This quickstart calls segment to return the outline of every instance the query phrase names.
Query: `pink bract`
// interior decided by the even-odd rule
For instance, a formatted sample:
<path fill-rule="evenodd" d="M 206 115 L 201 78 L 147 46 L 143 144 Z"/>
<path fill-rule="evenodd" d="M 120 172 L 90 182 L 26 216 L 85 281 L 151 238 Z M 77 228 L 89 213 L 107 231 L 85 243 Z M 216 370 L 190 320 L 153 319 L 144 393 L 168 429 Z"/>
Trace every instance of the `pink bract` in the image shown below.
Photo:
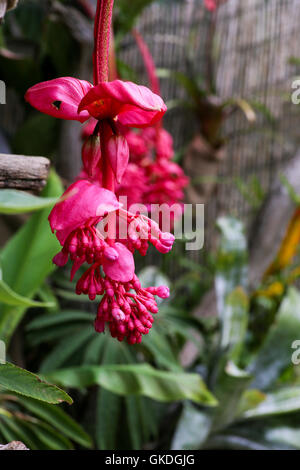
<path fill-rule="evenodd" d="M 114 250 L 116 250 L 119 256 L 116 260 L 112 260 L 106 257 L 103 262 L 103 269 L 106 275 L 111 279 L 115 281 L 122 282 L 127 282 L 131 281 L 134 275 L 135 268 L 134 263 L 134 259 L 132 254 L 122 243 L 116 242 L 113 246 Z"/>
<path fill-rule="evenodd" d="M 25 95 L 25 98 L 33 107 L 42 112 L 57 118 L 71 120 L 76 120 L 83 122 L 89 119 L 89 114 L 86 110 L 78 114 L 78 106 L 81 100 L 92 87 L 92 84 L 86 81 L 70 77 L 63 77 L 39 83 L 28 89 Z"/>
<path fill-rule="evenodd" d="M 90 89 L 79 104 L 78 111 L 81 112 L 85 110 L 92 116 L 99 120 L 111 118 L 116 118 L 121 124 L 131 127 L 143 127 L 152 125 L 161 120 L 167 109 L 161 97 L 152 92 L 146 87 L 137 85 L 131 82 L 126 82 L 119 80 L 115 80 L 111 82 L 104 82 Z"/>
<path fill-rule="evenodd" d="M 63 244 L 70 232 L 83 225 L 90 219 L 92 221 L 120 208 L 121 204 L 117 200 L 115 194 L 108 190 L 93 184 L 86 180 L 79 180 L 71 185 L 64 193 L 61 200 L 54 207 L 49 216 L 49 222 L 53 233 L 56 231 L 56 235 L 61 244 Z"/>

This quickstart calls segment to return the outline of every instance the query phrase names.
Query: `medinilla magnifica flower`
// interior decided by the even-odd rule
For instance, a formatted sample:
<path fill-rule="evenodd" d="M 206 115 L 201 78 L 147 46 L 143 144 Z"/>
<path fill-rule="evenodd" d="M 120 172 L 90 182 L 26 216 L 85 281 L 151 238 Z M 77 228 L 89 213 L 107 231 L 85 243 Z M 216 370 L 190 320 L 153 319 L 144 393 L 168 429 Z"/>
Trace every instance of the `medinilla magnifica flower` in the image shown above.
<path fill-rule="evenodd" d="M 166 286 L 142 288 L 136 276 L 133 255 L 136 250 L 145 256 L 150 242 L 163 254 L 171 250 L 174 240 L 173 234 L 161 232 L 158 225 L 146 216 L 138 213 L 131 213 L 123 209 L 116 196 L 116 186 L 121 187 L 123 176 L 128 164 L 129 151 L 124 129 L 128 127 L 144 128 L 160 121 L 167 108 L 160 96 L 145 87 L 119 80 L 108 82 L 108 64 L 110 29 L 113 5 L 113 0 L 98 0 L 94 31 L 95 40 L 94 55 L 94 84 L 70 77 L 59 78 L 35 85 L 28 90 L 25 97 L 30 104 L 40 111 L 58 118 L 77 120 L 81 122 L 89 121 L 94 129 L 82 149 L 83 170 L 82 177 L 68 188 L 61 199 L 54 207 L 49 216 L 50 226 L 63 248 L 52 260 L 59 266 L 64 266 L 69 259 L 73 264 L 71 272 L 72 280 L 80 266 L 86 264 L 90 265 L 77 282 L 76 287 L 76 294 L 86 293 L 92 301 L 99 295 L 102 296 L 95 324 L 96 331 L 103 332 L 107 322 L 111 335 L 121 341 L 126 338 L 130 344 L 141 342 L 142 334 L 148 333 L 153 321 L 152 315 L 158 311 L 155 296 L 166 298 L 170 294 Z"/>
<path fill-rule="evenodd" d="M 64 266 L 69 258 L 73 263 L 71 274 L 71 280 L 79 268 L 84 262 L 92 266 L 81 276 L 76 285 L 76 294 L 86 293 L 92 301 L 99 295 L 103 295 L 102 301 L 99 306 L 95 327 L 98 332 L 104 331 L 104 324 L 108 323 L 112 336 L 117 337 L 120 341 L 126 338 L 130 344 L 139 343 L 143 334 L 148 333 L 153 323 L 153 316 L 158 310 L 154 295 L 164 298 L 168 297 L 169 291 L 166 286 L 142 288 L 135 273 L 133 253 L 137 250 L 145 256 L 149 243 L 152 243 L 161 253 L 168 253 L 172 247 L 174 240 L 173 235 L 161 232 L 157 224 L 146 217 L 138 214 L 132 214 L 123 209 L 113 192 L 84 180 L 79 180 L 68 188 L 60 200 L 54 207 L 49 216 L 50 226 L 62 246 L 62 250 L 52 260 L 59 266 Z M 101 230 L 100 225 L 108 214 L 116 214 L 126 225 L 126 237 L 119 238 L 117 232 L 115 240 L 107 239 L 104 225 Z"/>

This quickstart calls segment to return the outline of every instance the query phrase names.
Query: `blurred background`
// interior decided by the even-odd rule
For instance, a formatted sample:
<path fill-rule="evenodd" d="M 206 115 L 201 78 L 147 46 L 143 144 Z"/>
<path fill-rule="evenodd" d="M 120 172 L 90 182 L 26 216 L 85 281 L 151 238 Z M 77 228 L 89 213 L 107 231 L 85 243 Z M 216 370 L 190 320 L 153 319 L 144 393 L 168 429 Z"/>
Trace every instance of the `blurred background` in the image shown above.
<path fill-rule="evenodd" d="M 58 249 L 47 222 L 51 203 L 81 170 L 82 127 L 80 123 L 61 121 L 39 113 L 24 102 L 24 92 L 35 83 L 61 76 L 71 76 L 92 80 L 93 18 L 96 2 L 92 0 L 63 1 L 20 0 L 14 10 L 8 11 L 0 28 L 0 79 L 6 83 L 6 105 L 0 105 L 0 154 L 48 157 L 52 164 L 52 171 L 45 189 L 27 193 L 39 199 L 24 201 L 7 189 L 0 189 L 1 263 L 4 295 L 0 292 L 0 338 L 6 341 L 9 360 L 19 366 L 43 375 L 47 380 L 68 390 L 74 401 L 74 405 L 56 405 L 27 396 L 1 391 L 1 369 L 0 376 L 0 442 L 22 440 L 29 448 L 46 449 L 91 447 L 102 449 L 300 449 L 300 383 L 298 350 L 300 346 L 300 294 L 298 289 L 300 226 L 300 197 L 299 106 L 292 102 L 293 85 L 300 71 L 299 31 L 300 27 L 300 0 L 227 0 L 212 2 L 201 0 L 115 0 L 113 60 L 119 77 L 149 86 L 149 76 L 133 28 L 140 33 L 154 61 L 162 95 L 169 108 L 162 124 L 174 140 L 174 160 L 190 179 L 182 202 L 205 204 L 205 241 L 203 250 L 186 252 L 184 240 L 178 240 L 168 257 L 154 253 L 136 260 L 143 285 L 168 284 L 171 290 L 171 299 L 162 302 L 154 327 L 139 346 L 120 344 L 108 336 L 95 333 L 92 326 L 96 305 L 83 296 L 75 296 L 68 269 L 54 270 L 50 260 Z M 23 303 L 6 289 L 24 298 L 39 300 L 44 306 Z"/>

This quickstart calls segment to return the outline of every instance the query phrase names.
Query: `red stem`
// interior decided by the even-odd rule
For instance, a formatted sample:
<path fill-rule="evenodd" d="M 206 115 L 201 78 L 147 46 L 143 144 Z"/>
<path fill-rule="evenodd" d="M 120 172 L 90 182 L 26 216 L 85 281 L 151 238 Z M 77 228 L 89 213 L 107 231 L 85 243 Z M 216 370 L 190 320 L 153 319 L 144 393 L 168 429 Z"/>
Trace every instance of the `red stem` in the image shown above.
<path fill-rule="evenodd" d="M 132 32 L 137 44 L 143 59 L 145 67 L 147 71 L 149 81 L 152 92 L 158 94 L 156 95 L 161 95 L 160 89 L 160 85 L 156 70 L 156 67 L 152 56 L 148 47 L 140 33 L 137 30 L 133 29 Z M 158 133 L 162 126 L 162 119 L 155 126 Z"/>
<path fill-rule="evenodd" d="M 109 78 L 109 50 L 111 30 L 112 16 L 114 0 L 98 0 L 94 26 L 94 52 L 93 56 L 94 72 L 94 84 L 95 86 L 102 82 L 107 82 Z M 114 192 L 115 186 L 114 175 L 112 169 L 108 160 L 105 156 L 105 144 L 110 136 L 111 130 L 108 122 L 103 121 L 99 127 L 99 131 L 102 159 L 102 175 L 103 177 L 102 186 L 110 191 Z M 109 213 L 108 220 L 108 237 L 107 239 L 108 243 L 113 244 L 116 237 L 114 215 Z"/>
<path fill-rule="evenodd" d="M 94 28 L 94 52 L 93 56 L 94 68 L 94 85 L 108 81 L 109 59 L 109 51 L 110 33 L 114 0 L 98 0 Z"/>

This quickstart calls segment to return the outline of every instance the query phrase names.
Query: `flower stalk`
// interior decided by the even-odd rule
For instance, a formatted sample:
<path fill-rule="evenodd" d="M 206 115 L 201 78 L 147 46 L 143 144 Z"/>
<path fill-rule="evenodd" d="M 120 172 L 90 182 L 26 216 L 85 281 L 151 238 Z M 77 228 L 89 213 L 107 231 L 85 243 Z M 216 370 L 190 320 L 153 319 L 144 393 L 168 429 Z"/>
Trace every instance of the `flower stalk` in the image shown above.
<path fill-rule="evenodd" d="M 99 83 L 108 81 L 109 71 L 109 52 L 110 34 L 112 19 L 114 0 L 98 0 L 94 28 L 94 54 L 93 58 L 94 66 L 94 85 L 98 85 Z"/>

